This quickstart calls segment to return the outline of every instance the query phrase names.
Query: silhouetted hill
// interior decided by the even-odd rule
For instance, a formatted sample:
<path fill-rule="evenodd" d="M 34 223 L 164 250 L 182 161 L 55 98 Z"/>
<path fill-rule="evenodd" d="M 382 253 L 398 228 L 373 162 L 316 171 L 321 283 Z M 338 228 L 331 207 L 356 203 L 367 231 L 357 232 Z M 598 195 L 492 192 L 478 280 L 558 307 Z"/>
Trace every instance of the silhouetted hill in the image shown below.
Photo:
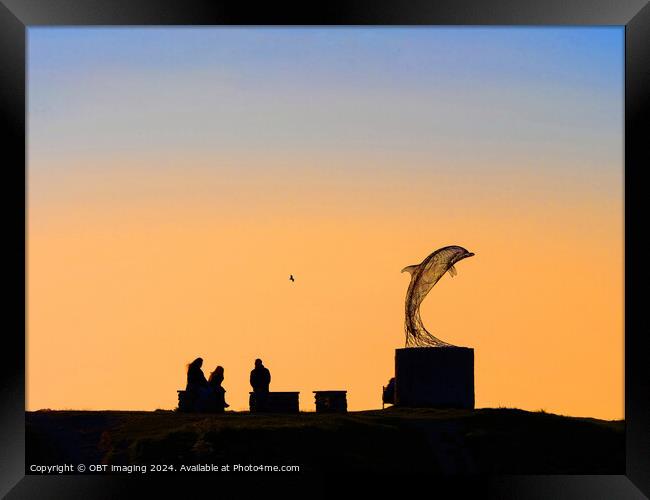
<path fill-rule="evenodd" d="M 449 410 L 389 408 L 385 410 L 354 412 L 346 414 L 253 415 L 246 412 L 229 412 L 220 415 L 202 414 L 182 414 L 171 411 L 139 412 L 133 411 L 42 411 L 26 413 L 27 464 L 169 464 L 178 468 L 183 464 L 228 464 L 299 465 L 302 473 L 330 473 L 334 470 L 359 471 L 388 471 L 392 473 L 444 473 L 625 474 L 624 422 L 569 417 L 511 409 Z"/>

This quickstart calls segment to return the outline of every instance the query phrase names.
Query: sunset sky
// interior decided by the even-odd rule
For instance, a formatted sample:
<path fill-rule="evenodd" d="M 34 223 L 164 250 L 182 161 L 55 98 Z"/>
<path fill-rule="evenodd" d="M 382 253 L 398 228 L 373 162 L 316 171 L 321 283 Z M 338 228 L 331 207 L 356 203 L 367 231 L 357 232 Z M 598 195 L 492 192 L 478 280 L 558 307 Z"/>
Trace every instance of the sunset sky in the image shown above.
<path fill-rule="evenodd" d="M 259 356 L 272 373 L 271 391 L 300 391 L 301 409 L 314 410 L 313 390 L 347 390 L 350 410 L 381 408 L 381 388 L 394 373 L 394 349 L 404 346 L 404 300 L 410 276 L 399 272 L 443 245 L 461 245 L 477 255 L 457 264 L 458 277 L 444 276 L 422 304 L 422 319 L 433 335 L 453 344 L 475 348 L 476 407 L 511 407 L 609 419 L 624 418 L 623 237 L 623 28 L 38 28 L 28 29 L 27 409 L 173 409 L 185 384 L 185 365 L 201 355 L 206 376 L 219 364 L 225 367 L 226 399 L 234 410 L 248 408 L 248 373 Z"/>

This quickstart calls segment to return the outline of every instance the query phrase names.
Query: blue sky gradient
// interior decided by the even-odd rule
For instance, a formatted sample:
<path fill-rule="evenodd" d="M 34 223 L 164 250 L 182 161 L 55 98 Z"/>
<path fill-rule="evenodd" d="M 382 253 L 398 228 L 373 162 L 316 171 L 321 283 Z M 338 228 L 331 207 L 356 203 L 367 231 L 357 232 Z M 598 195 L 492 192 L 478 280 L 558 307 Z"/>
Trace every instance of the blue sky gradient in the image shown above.
<path fill-rule="evenodd" d="M 462 149 L 471 142 L 491 157 L 507 159 L 507 151 L 536 155 L 541 147 L 552 157 L 574 158 L 576 150 L 592 149 L 594 162 L 621 154 L 615 141 L 622 130 L 623 76 L 623 28 L 336 28 L 332 29 L 274 28 L 253 29 L 247 28 L 38 28 L 29 28 L 29 88 L 30 154 L 72 160 L 79 155 L 104 155 L 152 150 L 173 152 L 202 151 L 207 154 L 225 150 L 305 151 L 315 154 L 324 150 L 397 150 L 429 152 L 444 160 L 466 155 Z"/>

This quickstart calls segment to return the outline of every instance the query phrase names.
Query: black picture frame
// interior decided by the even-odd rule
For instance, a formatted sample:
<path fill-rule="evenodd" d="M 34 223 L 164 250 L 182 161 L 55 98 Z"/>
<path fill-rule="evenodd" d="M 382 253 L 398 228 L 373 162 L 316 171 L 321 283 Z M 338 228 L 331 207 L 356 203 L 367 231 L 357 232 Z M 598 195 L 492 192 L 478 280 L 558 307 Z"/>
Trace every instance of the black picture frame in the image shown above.
<path fill-rule="evenodd" d="M 0 104 L 2 111 L 3 176 L 7 177 L 3 197 L 4 211 L 11 224 L 4 224 L 11 260 L 7 267 L 16 273 L 5 282 L 5 309 L 13 320 L 6 328 L 0 383 L 0 494 L 9 498 L 113 498 L 126 495 L 127 489 L 144 478 L 93 475 L 45 476 L 25 475 L 25 326 L 26 172 L 26 29 L 31 26 L 144 25 L 508 25 L 530 26 L 551 25 L 625 25 L 625 414 L 626 424 L 626 474 L 618 476 L 506 476 L 464 479 L 446 478 L 434 482 L 458 487 L 457 493 L 473 488 L 487 497 L 502 498 L 650 498 L 650 369 L 640 315 L 642 292 L 634 292 L 642 274 L 641 245 L 636 231 L 641 185 L 639 178 L 643 168 L 650 166 L 647 131 L 650 112 L 650 6 L 646 0 L 555 0 L 540 2 L 533 0 L 414 0 L 398 3 L 383 0 L 303 3 L 284 7 L 272 2 L 253 6 L 246 3 L 201 0 L 0 0 Z M 159 476 L 145 478 L 148 482 L 184 488 L 187 476 Z M 217 480 L 203 475 L 200 482 Z"/>

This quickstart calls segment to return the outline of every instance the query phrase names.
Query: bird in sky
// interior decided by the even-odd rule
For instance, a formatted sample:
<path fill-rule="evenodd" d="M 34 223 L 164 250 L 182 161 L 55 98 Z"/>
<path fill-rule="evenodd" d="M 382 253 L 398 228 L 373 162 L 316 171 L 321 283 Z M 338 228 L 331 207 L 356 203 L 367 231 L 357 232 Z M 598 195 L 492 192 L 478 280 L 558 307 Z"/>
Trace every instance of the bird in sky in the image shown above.
<path fill-rule="evenodd" d="M 291 274 L 289 278 L 290 281 L 294 282 L 295 280 L 292 274 Z"/>

